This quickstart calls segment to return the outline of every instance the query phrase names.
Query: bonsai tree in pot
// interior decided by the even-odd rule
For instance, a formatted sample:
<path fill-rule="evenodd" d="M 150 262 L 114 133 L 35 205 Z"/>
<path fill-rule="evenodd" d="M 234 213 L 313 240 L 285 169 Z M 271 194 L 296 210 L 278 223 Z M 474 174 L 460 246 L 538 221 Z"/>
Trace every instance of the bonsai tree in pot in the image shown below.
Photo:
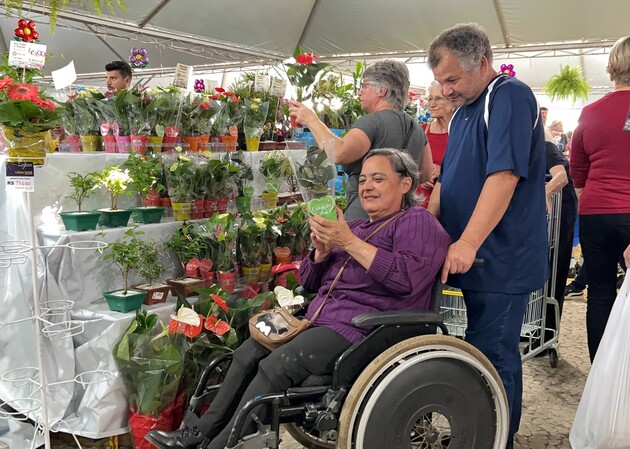
<path fill-rule="evenodd" d="M 76 172 L 71 172 L 66 175 L 70 181 L 71 193 L 66 197 L 75 201 L 78 209 L 77 211 L 64 212 L 60 213 L 61 217 L 66 229 L 77 231 L 92 230 L 96 229 L 100 216 L 100 212 L 86 212 L 82 210 L 82 206 L 85 200 L 95 193 L 94 189 L 97 185 L 97 174 L 93 172 L 82 175 Z"/>
<path fill-rule="evenodd" d="M 103 293 L 111 310 L 122 312 L 127 312 L 139 309 L 146 296 L 146 291 L 129 289 L 129 275 L 132 270 L 137 270 L 143 262 L 142 254 L 148 244 L 137 237 L 145 233 L 135 228 L 131 228 L 126 231 L 121 241 L 110 243 L 104 251 L 103 261 L 110 261 L 121 274 L 123 288 L 121 289 Z"/>
<path fill-rule="evenodd" d="M 103 187 L 108 190 L 110 197 L 110 209 L 100 209 L 101 213 L 101 223 L 105 226 L 109 227 L 126 226 L 131 215 L 132 210 L 123 210 L 118 208 L 118 197 L 123 193 L 128 193 L 127 188 L 133 181 L 129 174 L 127 169 L 123 170 L 119 167 L 115 166 L 110 166 L 99 172 L 97 177 L 99 186 Z"/>
<path fill-rule="evenodd" d="M 165 208 L 160 205 L 160 193 L 166 189 L 160 181 L 163 168 L 161 161 L 157 158 L 150 155 L 142 155 L 137 153 L 129 154 L 128 159 L 122 164 L 121 168 L 126 170 L 133 181 L 129 186 L 129 192 L 138 194 L 140 196 L 143 206 L 141 207 L 132 208 L 134 221 L 145 223 L 155 223 L 160 221 Z"/>
<path fill-rule="evenodd" d="M 144 303 L 149 305 L 165 301 L 168 295 L 169 285 L 158 281 L 163 274 L 164 268 L 161 261 L 162 247 L 157 241 L 146 241 L 140 248 L 140 263 L 137 270 L 139 275 L 146 283 L 134 286 L 134 288 L 147 291 L 147 295 L 145 299 Z"/>

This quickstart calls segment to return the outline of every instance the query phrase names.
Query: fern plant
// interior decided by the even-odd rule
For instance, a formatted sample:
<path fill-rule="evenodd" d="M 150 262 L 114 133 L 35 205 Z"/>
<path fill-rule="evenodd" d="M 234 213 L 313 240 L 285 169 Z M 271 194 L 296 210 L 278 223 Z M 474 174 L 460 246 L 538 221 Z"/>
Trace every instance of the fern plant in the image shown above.
<path fill-rule="evenodd" d="M 43 6 L 50 8 L 50 32 L 54 35 L 55 28 L 58 16 L 60 10 L 67 8 L 72 3 L 82 6 L 84 5 L 84 0 L 43 0 L 38 2 Z M 115 14 L 114 5 L 118 6 L 123 12 L 126 12 L 126 4 L 124 0 L 91 0 L 92 5 L 97 15 L 101 15 L 103 11 L 103 5 L 108 9 L 111 14 Z M 28 8 L 28 4 L 33 4 L 35 0 L 0 0 L 7 13 L 15 9 L 21 15 L 23 9 Z"/>
<path fill-rule="evenodd" d="M 590 87 L 584 78 L 581 67 L 571 67 L 567 65 L 561 67 L 560 73 L 551 77 L 543 87 L 542 92 L 550 96 L 551 100 L 560 99 L 567 99 L 571 98 L 574 103 L 579 99 L 587 100 L 590 91 Z"/>

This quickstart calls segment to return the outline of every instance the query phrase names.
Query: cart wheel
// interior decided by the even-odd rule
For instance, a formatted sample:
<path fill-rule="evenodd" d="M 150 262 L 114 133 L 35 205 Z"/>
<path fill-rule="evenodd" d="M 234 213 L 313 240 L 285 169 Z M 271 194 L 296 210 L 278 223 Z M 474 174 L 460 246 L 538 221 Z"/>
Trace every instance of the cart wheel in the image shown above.
<path fill-rule="evenodd" d="M 556 349 L 554 348 L 549 348 L 549 362 L 551 367 L 553 368 L 557 368 L 559 359 L 558 358 L 558 354 Z"/>
<path fill-rule="evenodd" d="M 500 378 L 488 360 L 476 349 L 467 343 L 448 336 L 438 335 L 428 335 L 408 339 L 393 346 L 373 360 L 354 383 L 343 406 L 340 418 L 338 448 L 381 449 L 385 447 L 407 447 L 417 449 L 428 449 L 454 446 L 463 449 L 504 449 L 509 425 L 508 405 Z"/>
<path fill-rule="evenodd" d="M 305 431 L 300 425 L 293 423 L 284 424 L 285 428 L 290 435 L 300 444 L 304 447 L 308 449 L 335 449 L 336 445 L 335 442 L 328 442 L 314 435 L 312 435 Z"/>

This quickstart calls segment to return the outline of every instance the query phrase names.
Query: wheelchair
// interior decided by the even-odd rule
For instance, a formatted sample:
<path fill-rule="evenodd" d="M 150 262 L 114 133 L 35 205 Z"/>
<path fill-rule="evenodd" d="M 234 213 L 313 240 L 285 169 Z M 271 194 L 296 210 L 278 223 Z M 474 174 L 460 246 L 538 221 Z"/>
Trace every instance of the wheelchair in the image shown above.
<path fill-rule="evenodd" d="M 337 360 L 331 376 L 309 376 L 301 385 L 253 399 L 239 410 L 226 447 L 232 449 L 278 449 L 280 444 L 280 424 L 299 443 L 310 449 L 408 449 L 504 449 L 507 441 L 509 422 L 508 404 L 501 379 L 489 360 L 478 350 L 462 340 L 448 335 L 434 300 L 443 286 L 437 281 L 433 289 L 433 310 L 416 312 L 406 311 L 372 313 L 355 317 L 352 323 L 359 327 L 373 327 L 372 331 L 349 348 Z M 232 354 L 224 354 L 214 358 L 204 371 L 190 402 L 186 415 L 201 416 L 204 405 L 212 401 L 229 366 Z M 254 434 L 241 435 L 248 417 L 252 418 L 258 428 Z M 265 406 L 267 422 L 262 422 L 253 411 Z"/>

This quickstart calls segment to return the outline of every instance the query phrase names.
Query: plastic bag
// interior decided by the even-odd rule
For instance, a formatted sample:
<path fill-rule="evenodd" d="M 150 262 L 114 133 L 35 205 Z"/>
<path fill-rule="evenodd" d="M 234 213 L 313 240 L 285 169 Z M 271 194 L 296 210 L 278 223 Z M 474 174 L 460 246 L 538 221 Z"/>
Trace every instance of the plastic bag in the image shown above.
<path fill-rule="evenodd" d="M 629 269 L 616 299 L 584 389 L 583 393 L 570 434 L 570 441 L 573 449 L 630 449 L 630 325 L 630 271 Z"/>

